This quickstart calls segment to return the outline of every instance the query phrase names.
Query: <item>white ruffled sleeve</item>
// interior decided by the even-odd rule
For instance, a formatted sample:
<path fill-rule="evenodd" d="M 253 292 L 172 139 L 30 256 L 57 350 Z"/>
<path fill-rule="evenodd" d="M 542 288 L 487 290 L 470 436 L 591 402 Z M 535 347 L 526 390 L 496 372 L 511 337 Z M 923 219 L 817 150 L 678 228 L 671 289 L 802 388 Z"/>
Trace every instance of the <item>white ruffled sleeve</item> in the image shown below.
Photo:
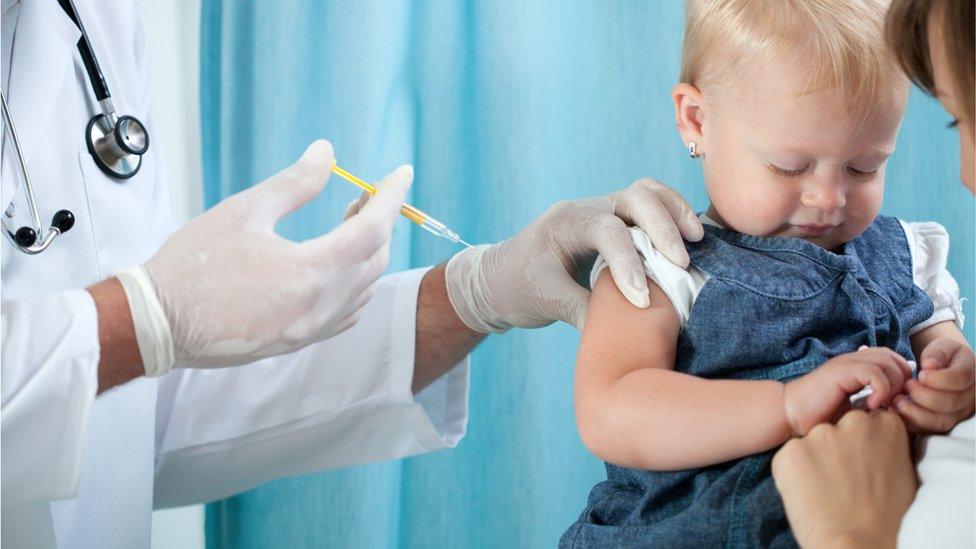
<path fill-rule="evenodd" d="M 913 223 L 901 221 L 906 234 L 912 259 L 914 283 L 926 293 L 933 302 L 934 312 L 930 318 L 912 327 L 909 331 L 910 335 L 938 323 L 951 320 L 962 330 L 964 319 L 962 305 L 965 299 L 961 299 L 959 285 L 947 269 L 947 259 L 949 247 L 949 235 L 943 226 L 934 222 L 921 222 Z"/>
<path fill-rule="evenodd" d="M 659 286 L 669 298 L 678 316 L 682 327 L 687 322 L 693 305 L 700 291 L 709 278 L 707 274 L 693 267 L 686 269 L 677 266 L 654 248 L 648 235 L 641 229 L 633 227 L 629 229 L 634 246 L 642 257 L 645 275 Z M 600 273 L 609 266 L 601 254 L 597 259 L 591 272 L 590 283 L 592 287 Z"/>

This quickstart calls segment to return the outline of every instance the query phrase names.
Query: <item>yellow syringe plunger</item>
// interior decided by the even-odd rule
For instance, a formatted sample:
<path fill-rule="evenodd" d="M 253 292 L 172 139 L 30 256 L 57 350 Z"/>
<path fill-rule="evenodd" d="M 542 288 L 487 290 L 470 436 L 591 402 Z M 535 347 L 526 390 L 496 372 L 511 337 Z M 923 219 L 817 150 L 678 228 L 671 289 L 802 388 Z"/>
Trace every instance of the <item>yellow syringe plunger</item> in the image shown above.
<path fill-rule="evenodd" d="M 438 221 L 422 211 L 408 204 L 403 204 L 400 211 L 401 215 L 407 218 L 426 230 L 437 236 L 448 239 L 453 242 L 462 244 L 468 247 L 472 247 L 471 245 L 460 238 L 458 234 L 450 229 L 444 224 Z M 376 188 L 335 164 L 332 166 L 332 172 L 352 183 L 372 195 L 377 192 Z"/>

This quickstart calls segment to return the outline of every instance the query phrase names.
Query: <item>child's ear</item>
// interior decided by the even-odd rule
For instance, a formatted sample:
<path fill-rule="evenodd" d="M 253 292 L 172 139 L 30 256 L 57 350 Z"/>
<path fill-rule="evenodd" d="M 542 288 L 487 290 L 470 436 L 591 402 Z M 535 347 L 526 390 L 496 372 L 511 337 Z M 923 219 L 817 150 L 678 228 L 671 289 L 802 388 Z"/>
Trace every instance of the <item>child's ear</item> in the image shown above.
<path fill-rule="evenodd" d="M 672 97 L 675 109 L 676 125 L 683 142 L 686 147 L 692 142 L 696 142 L 699 153 L 703 152 L 703 133 L 704 115 L 702 94 L 698 88 L 688 83 L 678 83 L 672 90 Z"/>

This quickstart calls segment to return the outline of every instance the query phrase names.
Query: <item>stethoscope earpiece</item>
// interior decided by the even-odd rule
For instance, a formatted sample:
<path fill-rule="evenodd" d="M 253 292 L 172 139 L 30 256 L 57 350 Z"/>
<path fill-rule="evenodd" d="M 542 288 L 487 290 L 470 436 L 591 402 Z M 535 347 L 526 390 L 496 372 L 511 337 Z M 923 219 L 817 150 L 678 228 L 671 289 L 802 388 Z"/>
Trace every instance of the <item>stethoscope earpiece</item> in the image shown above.
<path fill-rule="evenodd" d="M 66 209 L 62 209 L 55 213 L 52 219 L 51 226 L 59 230 L 62 235 L 67 232 L 73 227 L 75 222 L 75 218 L 72 212 Z"/>
<path fill-rule="evenodd" d="M 85 136 L 88 150 L 97 166 L 107 175 L 116 179 L 129 179 L 138 172 L 149 146 L 149 136 L 145 125 L 135 117 L 126 115 L 117 116 L 108 88 L 85 30 L 72 0 L 58 0 L 61 7 L 78 28 L 81 34 L 78 47 L 94 93 L 102 112 L 89 121 Z M 36 254 L 46 249 L 56 237 L 69 231 L 74 225 L 75 219 L 73 213 L 67 209 L 60 210 L 53 216 L 50 228 L 42 236 L 39 213 L 24 157 L 9 111 L 6 99 L 0 91 L 4 126 L 9 130 L 19 162 L 20 173 L 25 189 L 33 227 L 23 226 L 14 232 L 8 228 L 7 219 L 2 220 L 3 232 L 23 253 Z M 14 211 L 11 203 L 4 215 L 12 219 Z"/>
<path fill-rule="evenodd" d="M 25 226 L 18 229 L 15 234 L 15 240 L 18 245 L 23 248 L 27 248 L 34 245 L 37 239 L 37 234 L 35 230 Z"/>

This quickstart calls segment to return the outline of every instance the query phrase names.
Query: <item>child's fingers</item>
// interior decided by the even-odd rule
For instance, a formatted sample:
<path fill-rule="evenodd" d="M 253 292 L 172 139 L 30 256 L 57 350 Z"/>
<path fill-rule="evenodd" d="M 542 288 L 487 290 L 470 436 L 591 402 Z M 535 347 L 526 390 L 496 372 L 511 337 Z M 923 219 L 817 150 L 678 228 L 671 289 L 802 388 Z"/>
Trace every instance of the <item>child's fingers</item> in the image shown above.
<path fill-rule="evenodd" d="M 953 340 L 945 338 L 941 338 L 935 340 L 928 344 L 922 352 L 919 361 L 919 368 L 922 370 L 938 369 L 947 367 L 953 356 L 959 348 L 959 343 Z"/>
<path fill-rule="evenodd" d="M 922 407 L 934 412 L 946 414 L 954 414 L 963 412 L 969 408 L 972 404 L 973 393 L 969 391 L 956 392 L 939 390 L 928 387 L 914 380 L 906 382 L 906 391 L 912 401 Z"/>
<path fill-rule="evenodd" d="M 878 347 L 870 348 L 863 345 L 858 351 L 858 358 L 871 361 L 880 364 L 885 364 L 897 367 L 901 372 L 904 379 L 910 378 L 912 374 L 912 370 L 905 358 L 891 349 L 883 347 Z"/>
<path fill-rule="evenodd" d="M 948 432 L 956 423 L 955 419 L 944 414 L 940 414 L 924 408 L 913 402 L 907 396 L 900 396 L 895 399 L 894 407 L 902 417 L 911 432 L 922 434 L 941 433 Z"/>
<path fill-rule="evenodd" d="M 873 410 L 881 407 L 884 403 L 888 402 L 891 396 L 891 383 L 883 367 L 877 364 L 870 362 L 863 362 L 855 365 L 852 372 L 860 385 L 863 386 L 869 385 L 873 388 L 873 393 L 868 399 L 867 404 L 869 409 Z"/>
<path fill-rule="evenodd" d="M 976 375 L 972 364 L 971 357 L 967 357 L 964 352 L 959 352 L 944 369 L 927 369 L 919 372 L 919 380 L 925 385 L 935 389 L 955 391 L 961 391 L 973 386 Z"/>
<path fill-rule="evenodd" d="M 879 365 L 883 370 L 890 384 L 890 389 L 889 398 L 885 400 L 885 404 L 889 403 L 894 395 L 902 392 L 905 383 L 910 377 L 911 373 L 906 361 L 891 360 L 886 362 L 881 362 Z"/>

